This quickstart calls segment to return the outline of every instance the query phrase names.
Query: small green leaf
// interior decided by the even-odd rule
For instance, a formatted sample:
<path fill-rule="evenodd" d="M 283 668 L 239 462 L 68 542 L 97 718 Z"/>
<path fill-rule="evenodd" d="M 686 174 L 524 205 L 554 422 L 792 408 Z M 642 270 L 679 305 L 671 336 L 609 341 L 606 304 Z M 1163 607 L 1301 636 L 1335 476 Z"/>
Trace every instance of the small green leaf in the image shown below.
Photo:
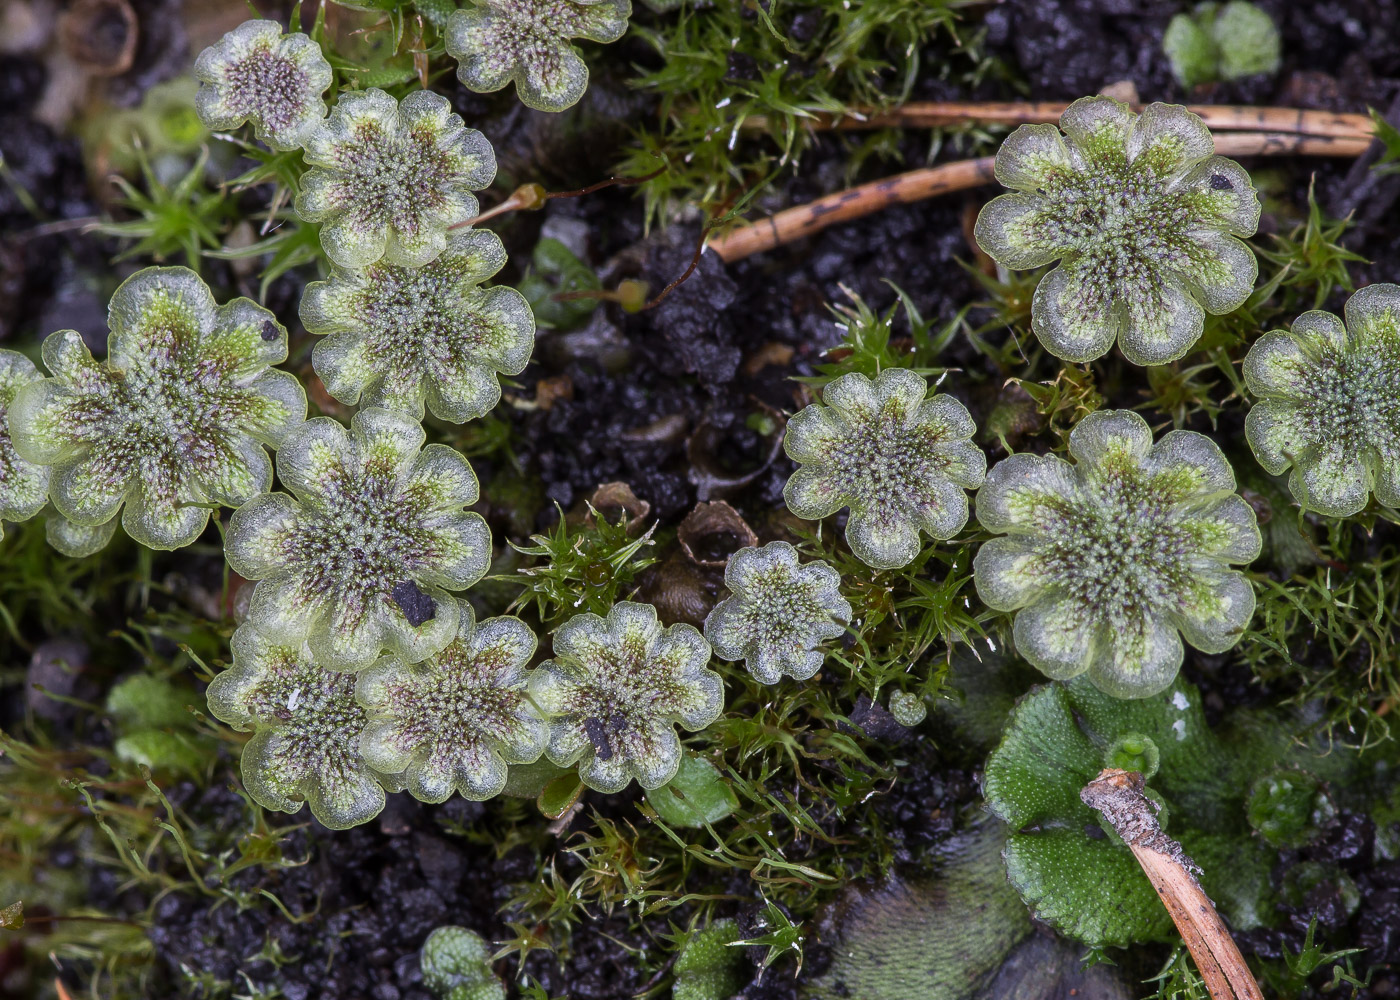
<path fill-rule="evenodd" d="M 184 729 L 192 728 L 195 722 L 190 709 L 203 710 L 204 698 L 188 689 L 148 674 L 138 674 L 121 681 L 112 688 L 107 700 L 107 709 L 114 717 L 120 730 L 171 728 Z"/>
<path fill-rule="evenodd" d="M 683 756 L 677 775 L 666 785 L 646 791 L 646 799 L 663 821 L 672 826 L 697 827 L 720 821 L 734 812 L 739 806 L 737 796 L 712 764 L 701 757 Z"/>
<path fill-rule="evenodd" d="M 1280 62 L 1281 38 L 1277 27 L 1267 13 L 1256 5 L 1245 0 L 1232 0 L 1224 5 L 1214 2 L 1199 3 L 1192 13 L 1177 14 L 1171 21 L 1163 38 L 1163 48 L 1171 64 L 1173 74 L 1181 85 L 1189 89 L 1200 84 L 1276 72 Z"/>
<path fill-rule="evenodd" d="M 889 712 L 900 725 L 911 728 L 920 724 L 927 716 L 927 706 L 923 699 L 916 693 L 911 691 L 895 691 L 889 697 Z"/>
<path fill-rule="evenodd" d="M 506 784 L 501 794 L 515 798 L 530 799 L 537 799 L 547 786 L 556 779 L 572 772 L 572 769 L 558 766 L 544 758 L 528 764 L 514 764 L 509 767 Z"/>
<path fill-rule="evenodd" d="M 672 1000 L 728 1000 L 745 984 L 742 972 L 743 954 L 727 946 L 741 937 L 736 922 L 730 918 L 713 922 L 704 928 L 695 930 L 681 947 L 673 969 L 675 979 L 672 988 Z"/>
<path fill-rule="evenodd" d="M 1296 849 L 1316 841 L 1336 817 L 1336 807 L 1321 781 L 1303 770 L 1279 769 L 1257 779 L 1251 788 L 1247 806 L 1247 815 L 1250 826 L 1274 847 Z"/>
<path fill-rule="evenodd" d="M 1209 33 L 1190 14 L 1180 13 L 1172 18 L 1163 37 L 1163 49 L 1168 58 L 1173 74 L 1181 85 L 1189 89 L 1217 78 L 1219 52 Z"/>
<path fill-rule="evenodd" d="M 212 756 L 212 750 L 198 738 L 189 734 L 156 729 L 148 729 L 130 733 L 117 739 L 114 744 L 114 750 L 120 759 L 148 767 L 153 771 L 178 773 L 191 776 L 198 776 Z"/>
<path fill-rule="evenodd" d="M 540 240 L 532 253 L 532 265 L 518 285 L 519 290 L 526 298 L 540 328 L 566 330 L 579 324 L 595 310 L 601 301 L 598 297 L 585 294 L 577 298 L 555 298 L 601 290 L 602 284 L 595 271 L 580 259 L 561 241 L 547 237 Z"/>
<path fill-rule="evenodd" d="M 536 802 L 541 813 L 551 819 L 558 819 L 578 801 L 584 786 L 576 771 L 571 770 L 548 783 L 539 794 Z"/>
<path fill-rule="evenodd" d="M 437 928 L 430 934 L 421 951 L 420 968 L 425 988 L 439 1000 L 505 1000 L 506 993 L 503 985 L 492 970 L 490 952 L 485 942 L 479 935 L 464 927 L 451 925 Z"/>
<path fill-rule="evenodd" d="M 18 930 L 24 927 L 23 901 L 21 900 L 0 909 L 0 929 L 13 930 Z"/>
<path fill-rule="evenodd" d="M 1372 168 L 1379 173 L 1386 174 L 1400 171 L 1400 132 L 1392 125 L 1375 108 L 1368 108 L 1374 127 L 1374 137 L 1384 145 L 1384 151 Z"/>
<path fill-rule="evenodd" d="M 1103 767 L 1108 768 L 1140 772 L 1146 780 L 1151 780 L 1156 774 L 1160 765 L 1160 753 L 1155 743 L 1148 737 L 1140 733 L 1130 732 L 1119 736 L 1109 747 L 1104 756 Z"/>

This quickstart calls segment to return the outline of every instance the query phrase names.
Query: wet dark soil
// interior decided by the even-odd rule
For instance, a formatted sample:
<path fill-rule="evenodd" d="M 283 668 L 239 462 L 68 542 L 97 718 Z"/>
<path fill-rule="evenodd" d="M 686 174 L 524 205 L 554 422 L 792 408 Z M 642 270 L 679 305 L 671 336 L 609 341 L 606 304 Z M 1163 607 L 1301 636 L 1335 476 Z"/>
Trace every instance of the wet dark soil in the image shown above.
<path fill-rule="evenodd" d="M 772 454 L 751 416 L 796 408 L 792 374 L 806 374 L 838 337 L 829 306 L 854 293 L 879 311 L 894 303 L 893 281 L 928 315 L 945 319 L 984 294 L 968 270 L 967 213 L 985 194 L 978 192 L 893 209 L 727 268 L 710 254 L 659 307 L 632 315 L 605 303 L 577 330 L 546 333 L 515 394 L 549 404 L 509 409 L 519 473 L 539 480 L 544 497 L 531 530 L 554 519 L 553 501 L 574 508 L 602 482 L 626 481 L 668 528 L 699 500 L 724 497 L 753 520 L 776 507 L 790 464 Z M 289 834 L 282 850 L 305 865 L 236 875 L 239 890 L 265 889 L 282 901 L 292 919 L 264 901 L 244 909 L 216 893 L 172 892 L 153 908 L 158 996 L 201 995 L 201 981 L 247 982 L 248 992 L 275 986 L 289 999 L 425 1000 L 416 957 L 427 932 L 444 922 L 469 926 L 493 942 L 517 937 L 508 903 L 517 888 L 540 878 L 533 850 L 506 850 L 461 836 L 462 828 L 500 820 L 501 803 L 423 806 L 400 794 L 377 820 L 359 829 L 331 833 L 310 820 Z M 1186 95 L 1170 77 L 1159 41 L 1178 3 L 1141 0 L 1011 0 L 965 12 L 1021 87 L 990 82 L 967 94 L 931 77 L 915 87 L 917 96 L 1069 100 L 1130 79 L 1143 99 L 1281 104 L 1352 111 L 1389 107 L 1400 91 L 1400 7 L 1392 0 L 1260 1 L 1285 31 L 1282 72 Z M 99 214 L 77 145 L 31 117 L 46 72 L 40 62 L 8 57 L 0 74 L 0 148 L 13 180 L 37 201 L 37 220 L 8 184 L 0 186 L 0 344 L 30 344 L 56 328 L 102 331 L 102 305 L 116 278 L 106 262 L 115 248 L 62 223 Z M 1280 860 L 1279 877 L 1301 861 L 1318 862 L 1354 882 L 1360 905 L 1348 914 L 1335 881 L 1320 881 L 1284 910 L 1279 929 L 1247 936 L 1246 948 L 1267 959 L 1297 951 L 1313 916 L 1331 947 L 1365 947 L 1356 968 L 1378 967 L 1367 995 L 1400 997 L 1400 863 L 1374 864 L 1368 819 L 1345 812 L 1323 844 Z M 585 184 L 611 171 L 611 152 L 629 115 L 647 112 L 645 101 L 600 77 L 583 110 L 584 127 L 552 127 L 506 97 L 453 93 L 458 108 L 500 148 L 503 172 L 563 187 Z M 622 277 L 644 280 L 654 295 L 690 266 L 699 231 L 693 226 L 644 235 L 641 203 L 625 190 L 553 202 L 544 214 L 508 222 L 501 230 L 513 257 L 522 261 L 549 218 L 582 220 L 589 228 L 587 256 L 611 288 Z M 975 762 L 944 758 L 923 734 L 899 746 L 898 781 L 870 804 L 871 815 L 901 843 L 899 861 L 914 865 L 978 798 Z M 633 930 L 631 914 L 620 908 L 575 926 L 566 952 L 533 951 L 523 965 L 552 994 L 583 1000 L 621 1000 L 652 985 L 643 963 L 628 957 L 656 947 Z M 116 81 L 114 100 L 130 105 L 149 84 L 181 70 L 189 57 L 172 2 L 138 5 L 166 30 L 148 34 L 139 64 L 150 69 Z M 1354 205 L 1363 221 L 1347 244 L 1374 262 L 1355 269 L 1363 281 L 1400 278 L 1400 216 Z M 1218 658 L 1194 657 L 1185 668 L 1214 712 L 1277 695 Z M 233 830 L 246 821 L 244 803 L 225 787 L 232 763 L 209 789 L 178 786 L 171 799 L 197 825 Z M 798 204 L 834 187 L 844 151 L 835 139 L 823 139 L 782 188 L 782 199 Z M 1001 377 L 960 337 L 944 362 L 967 372 L 954 386 L 980 419 Z M 1290 164 L 1299 190 L 1313 171 L 1325 205 L 1344 208 L 1357 187 L 1345 162 Z M 788 967 L 779 966 L 743 990 L 746 1000 L 777 1000 L 797 995 Z M 112 874 L 94 871 L 94 903 L 134 912 L 142 900 L 123 899 Z M 277 282 L 269 299 L 291 329 L 302 277 Z M 581 874 L 580 862 L 553 846 L 545 852 L 566 882 Z M 603 814 L 634 812 L 632 797 L 589 798 Z M 1400 180 L 1368 182 L 1373 201 L 1395 200 Z M 809 943 L 804 977 L 821 972 L 823 942 Z M 488 496 L 497 458 L 478 465 Z M 234 284 L 220 264 L 206 272 L 217 283 Z M 743 919 L 758 903 L 722 907 Z M 520 971 L 509 958 L 496 967 L 507 978 Z M 922 161 L 919 143 L 908 140 L 910 163 Z"/>

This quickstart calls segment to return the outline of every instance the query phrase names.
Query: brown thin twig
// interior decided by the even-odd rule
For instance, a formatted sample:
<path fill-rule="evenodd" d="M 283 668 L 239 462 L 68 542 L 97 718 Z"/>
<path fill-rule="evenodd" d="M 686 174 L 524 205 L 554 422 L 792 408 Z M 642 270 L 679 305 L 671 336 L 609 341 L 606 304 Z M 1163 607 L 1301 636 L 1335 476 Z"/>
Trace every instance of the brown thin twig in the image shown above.
<path fill-rule="evenodd" d="M 701 232 L 692 258 L 684 272 L 665 286 L 659 293 L 642 307 L 642 311 L 654 309 L 662 303 L 673 291 L 678 286 L 688 280 L 697 269 L 706 246 L 707 228 Z"/>
<path fill-rule="evenodd" d="M 537 210 L 543 207 L 547 200 L 579 197 L 613 186 L 629 186 L 641 184 L 664 173 L 667 167 L 663 166 L 657 170 L 639 177 L 614 177 L 603 180 L 581 189 L 561 192 L 548 192 L 539 183 L 528 183 L 520 186 L 501 202 L 476 216 L 448 227 L 449 231 L 470 227 L 508 212 L 518 210 Z"/>
<path fill-rule="evenodd" d="M 861 130 L 887 127 L 924 128 L 964 124 L 1012 125 L 1057 122 L 1068 104 L 1056 102 L 911 102 L 887 111 L 854 108 L 841 115 L 820 114 L 804 123 L 813 129 Z M 1261 131 L 1342 138 L 1373 135 L 1373 123 L 1368 115 L 1308 110 L 1284 107 L 1257 107 L 1245 105 L 1187 105 L 1214 131 Z M 745 129 L 762 130 L 769 126 L 764 116 L 753 116 L 742 123 Z"/>
<path fill-rule="evenodd" d="M 833 225 L 855 219 L 893 206 L 990 183 L 993 179 L 993 157 L 986 157 L 922 168 L 853 187 L 780 212 L 747 226 L 742 226 L 710 241 L 709 246 L 727 264 L 813 234 Z"/>
<path fill-rule="evenodd" d="M 688 266 L 682 274 L 672 280 L 654 297 L 641 303 L 629 306 L 629 297 L 624 286 L 629 282 L 620 282 L 616 289 L 595 289 L 556 293 L 551 296 L 551 300 L 563 302 L 590 299 L 619 302 L 627 312 L 643 312 L 656 308 L 680 285 L 688 280 L 698 268 L 704 251 L 709 230 L 704 228 L 697 239 L 694 252 Z M 631 283 L 641 290 L 641 294 L 645 295 L 647 285 L 632 278 Z"/>
<path fill-rule="evenodd" d="M 638 185 L 655 178 L 666 172 L 668 167 L 664 165 L 653 172 L 637 177 L 612 177 L 595 183 L 584 188 L 571 191 L 547 193 L 545 197 L 549 199 L 578 197 L 590 194 L 611 186 L 631 186 Z"/>
<path fill-rule="evenodd" d="M 1132 851 L 1182 936 L 1214 1000 L 1264 1000 L 1259 987 L 1209 897 L 1203 892 L 1195 875 L 1200 872 L 1179 844 L 1162 831 L 1156 815 L 1157 805 L 1145 796 L 1143 775 L 1135 771 L 1105 769 L 1081 790 L 1081 799 L 1091 808 L 1099 811 Z"/>
<path fill-rule="evenodd" d="M 727 264 L 815 233 L 836 224 L 855 219 L 894 206 L 993 182 L 993 158 L 987 157 L 922 168 L 853 187 L 780 212 L 768 218 L 731 230 L 708 244 Z M 1312 136 L 1275 132 L 1223 134 L 1215 137 L 1216 151 L 1229 156 L 1284 155 L 1353 157 L 1359 155 L 1369 146 L 1369 136 L 1338 137 Z"/>

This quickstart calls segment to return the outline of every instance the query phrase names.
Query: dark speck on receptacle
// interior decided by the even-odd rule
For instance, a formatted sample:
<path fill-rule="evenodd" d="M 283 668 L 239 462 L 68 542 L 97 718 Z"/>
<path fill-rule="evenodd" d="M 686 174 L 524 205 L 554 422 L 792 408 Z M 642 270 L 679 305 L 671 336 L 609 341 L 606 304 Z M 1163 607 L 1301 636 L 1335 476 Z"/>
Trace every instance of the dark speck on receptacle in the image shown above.
<path fill-rule="evenodd" d="M 610 760 L 614 752 L 611 745 L 606 728 L 601 720 L 595 717 L 588 717 L 583 720 L 582 724 L 589 739 L 594 747 L 597 758 L 602 761 Z"/>
<path fill-rule="evenodd" d="M 391 593 L 393 599 L 411 625 L 416 628 L 435 617 L 436 609 L 433 599 L 421 590 L 413 580 L 405 580 L 395 585 Z"/>

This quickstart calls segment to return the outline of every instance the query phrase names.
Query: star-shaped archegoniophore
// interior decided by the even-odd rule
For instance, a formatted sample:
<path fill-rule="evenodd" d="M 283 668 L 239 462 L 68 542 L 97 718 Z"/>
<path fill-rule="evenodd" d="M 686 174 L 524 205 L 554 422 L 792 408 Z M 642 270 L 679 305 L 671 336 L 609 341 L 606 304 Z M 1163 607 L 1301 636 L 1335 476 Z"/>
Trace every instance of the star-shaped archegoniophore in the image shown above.
<path fill-rule="evenodd" d="M 912 561 L 921 549 L 921 531 L 937 539 L 951 538 L 968 520 L 967 490 L 980 486 L 986 471 L 986 456 L 969 440 L 976 428 L 965 407 L 951 395 L 938 394 L 928 399 L 925 378 L 908 369 L 892 368 L 881 372 L 873 381 L 858 372 L 844 375 L 825 387 L 824 404 L 810 404 L 788 422 L 784 444 L 787 455 L 800 465 L 786 485 L 783 495 L 790 510 L 799 517 L 817 521 L 849 505 L 846 539 L 853 553 L 868 565 L 880 569 L 898 568 Z"/>
<path fill-rule="evenodd" d="M 1077 465 L 1054 456 L 1017 454 L 995 465 L 977 496 L 976 516 L 984 529 L 1006 536 L 983 543 L 974 561 L 975 585 L 984 602 L 994 610 L 1015 611 L 1014 636 L 1020 654 L 1049 677 L 1062 680 L 1084 673 L 1099 689 L 1121 698 L 1147 697 L 1166 688 L 1176 676 L 1183 657 L 1182 638 L 1204 652 L 1219 653 L 1234 646 L 1252 616 L 1256 601 L 1249 581 L 1229 564 L 1251 562 L 1263 545 L 1253 510 L 1235 491 L 1234 473 L 1218 447 L 1203 434 L 1174 430 L 1155 443 L 1147 421 L 1132 411 L 1098 411 L 1082 419 L 1070 434 L 1069 450 Z"/>
<path fill-rule="evenodd" d="M 405 267 L 421 267 L 434 259 L 447 247 L 448 227 L 475 218 L 479 205 L 473 192 L 488 187 L 496 173 L 494 150 L 480 132 L 466 128 L 445 97 L 429 91 L 415 91 L 399 102 L 380 89 L 344 93 L 328 118 L 317 126 L 305 142 L 305 161 L 313 167 L 304 174 L 294 209 L 307 222 L 321 223 L 320 242 L 331 261 L 345 268 L 363 267 L 379 260 Z"/>
<path fill-rule="evenodd" d="M 1061 262 L 1038 283 L 1032 303 L 1032 329 L 1049 352 L 1064 359 L 1083 363 L 1105 354 L 1117 340 L 1125 358 L 1138 365 L 1162 364 L 1183 357 L 1202 335 L 1204 313 L 1223 314 L 1238 308 L 1252 291 L 1258 262 L 1240 238 L 1255 233 L 1261 208 L 1248 173 L 1235 161 L 1215 155 L 1212 135 L 1199 117 L 1179 105 L 1151 104 L 1139 115 L 1109 97 L 1089 97 L 1074 102 L 1062 115 L 1059 129 L 1050 124 L 1022 125 L 1005 140 L 996 157 L 996 178 L 1014 192 L 997 197 L 981 210 L 974 233 L 980 246 L 1002 266 L 1027 270 Z"/>
<path fill-rule="evenodd" d="M 355 675 L 325 669 L 316 663 L 310 649 L 303 642 L 282 643 L 247 623 L 237 629 L 232 639 L 233 665 L 211 681 L 206 696 L 211 713 L 234 728 L 255 733 L 242 751 L 241 770 L 244 784 L 253 799 L 266 808 L 292 813 L 308 802 L 316 819 L 332 829 L 346 829 L 378 815 L 385 802 L 385 790 L 361 758 L 357 744 L 368 717 L 354 698 Z"/>
<path fill-rule="evenodd" d="M 122 523 L 130 536 L 153 549 L 172 549 L 192 543 L 206 526 L 213 504 L 237 507 L 272 484 L 272 464 L 264 446 L 276 447 L 305 418 L 305 394 L 295 377 L 270 367 L 288 357 L 286 332 L 270 311 L 242 297 L 219 307 L 199 275 L 183 267 L 146 268 L 124 281 L 110 301 L 108 358 L 95 362 L 77 331 L 60 331 L 46 338 L 41 353 L 51 376 L 21 388 L 10 408 L 10 426 L 16 450 L 27 460 L 52 466 L 50 496 L 59 513 L 84 528 L 106 525 L 122 508 Z"/>
<path fill-rule="evenodd" d="M 0 350 L 0 540 L 4 537 L 4 521 L 24 521 L 36 515 L 48 501 L 49 471 L 47 466 L 27 461 L 16 452 L 11 441 L 7 416 L 9 408 L 15 396 L 23 386 L 41 379 L 41 375 L 31 361 L 23 355 L 9 350 Z"/>
<path fill-rule="evenodd" d="M 840 576 L 831 566 L 819 560 L 801 566 L 796 550 L 786 542 L 776 541 L 759 548 L 741 548 L 730 557 L 725 573 L 725 584 L 732 595 L 717 603 L 705 621 L 704 633 L 720 657 L 727 660 L 743 659 L 749 672 L 761 683 L 774 684 L 785 674 L 797 680 L 809 679 L 819 670 L 824 659 L 821 642 L 842 635 L 853 610 L 840 593 Z"/>
<path fill-rule="evenodd" d="M 249 20 L 225 35 L 218 43 L 205 49 L 194 63 L 194 75 L 201 83 L 195 102 L 198 117 L 209 130 L 226 131 L 251 122 L 258 138 L 277 151 L 299 148 L 327 114 L 323 94 L 332 82 L 332 69 L 317 43 L 301 32 L 284 35 L 280 23 L 268 20 Z"/>
<path fill-rule="evenodd" d="M 414 663 L 444 648 L 458 632 L 458 601 L 447 592 L 468 587 L 484 574 L 491 556 L 491 534 L 481 515 L 464 509 L 478 499 L 477 479 L 465 458 L 444 444 L 423 445 L 425 433 L 414 419 L 389 411 L 370 408 L 354 415 L 349 433 L 334 418 L 313 418 L 288 438 L 278 456 L 278 476 L 293 495 L 272 492 L 255 498 L 232 517 L 226 541 L 226 557 L 235 572 L 258 582 L 250 604 L 250 619 L 283 641 L 306 636 L 317 661 L 332 669 L 353 670 L 369 665 L 385 648 Z"/>
<path fill-rule="evenodd" d="M 496 617 L 477 624 L 471 606 L 462 601 L 458 634 L 443 650 L 412 666 L 390 655 L 359 675 L 357 696 L 371 717 L 360 744 L 364 757 L 375 770 L 401 775 L 408 791 L 423 802 L 442 802 L 455 792 L 470 800 L 484 800 L 499 794 L 507 781 L 507 764 L 532 763 L 540 758 L 549 739 L 549 726 L 526 694 L 528 664 L 537 645 L 534 633 L 516 617 Z"/>
<path fill-rule="evenodd" d="M 605 43 L 617 40 L 625 32 L 631 12 L 631 0 L 477 0 L 451 15 L 446 36 L 446 52 L 458 61 L 458 78 L 466 88 L 478 92 L 495 92 L 514 80 L 520 102 L 536 110 L 558 112 L 579 101 L 588 86 L 588 69 L 570 39 L 582 38 Z"/>
<path fill-rule="evenodd" d="M 1400 508 L 1400 285 L 1376 284 L 1357 291 L 1345 304 L 1345 322 L 1325 311 L 1311 311 L 1299 317 L 1290 331 L 1267 332 L 1251 348 L 1242 367 L 1246 385 L 1260 400 L 1247 415 L 1246 436 L 1262 467 L 1275 476 L 1292 467 L 1288 485 L 1294 497 L 1307 508 L 1335 516 L 1349 516 L 1363 510 L 1371 494 L 1385 507 Z"/>
<path fill-rule="evenodd" d="M 554 634 L 555 658 L 544 662 L 532 674 L 529 689 L 534 701 L 552 720 L 547 756 L 555 765 L 568 766 L 580 761 L 579 774 L 585 785 L 607 794 L 622 790 L 634 777 L 644 789 L 658 788 L 672 779 L 679 768 L 682 752 L 675 724 L 694 732 L 712 723 L 723 709 L 721 677 L 709 669 L 710 646 L 697 629 L 684 623 L 662 628 L 653 606 L 619 601 L 605 619 L 590 613 L 573 617 Z"/>
<path fill-rule="evenodd" d="M 479 418 L 500 400 L 498 373 L 514 377 L 524 370 L 533 350 L 535 326 L 529 304 L 518 291 L 504 286 L 485 289 L 479 286 L 502 268 L 507 258 L 499 237 L 487 230 L 470 230 L 451 236 L 443 254 L 421 268 L 400 267 L 381 261 L 358 271 L 333 267 L 330 280 L 308 284 L 301 305 L 301 319 L 310 333 L 328 335 L 314 349 L 313 365 L 330 393 L 345 404 L 385 407 L 423 417 L 425 404 L 437 418 L 457 422 Z"/>

